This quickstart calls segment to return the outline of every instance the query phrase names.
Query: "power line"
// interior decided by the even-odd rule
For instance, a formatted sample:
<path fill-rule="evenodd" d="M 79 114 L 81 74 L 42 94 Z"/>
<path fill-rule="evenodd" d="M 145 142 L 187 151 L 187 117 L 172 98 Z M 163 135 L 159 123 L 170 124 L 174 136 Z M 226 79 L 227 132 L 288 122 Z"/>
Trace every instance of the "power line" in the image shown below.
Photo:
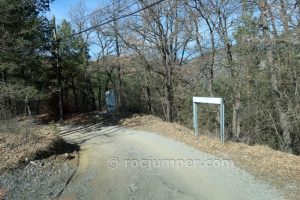
<path fill-rule="evenodd" d="M 99 27 L 110 23 L 124 18 L 128 17 L 132 15 L 134 15 L 140 12 L 150 8 L 165 1 L 166 0 L 160 0 L 156 2 L 155 2 L 140 9 L 138 9 L 138 10 L 128 14 L 123 15 L 119 17 L 117 17 L 102 23 L 96 25 L 88 28 L 84 30 L 78 32 L 64 37 L 64 38 L 73 37 L 75 36 L 83 33 L 94 29 Z"/>
<path fill-rule="evenodd" d="M 128 9 L 134 5 L 138 3 L 136 2 L 133 3 L 119 10 L 116 11 L 119 13 L 119 14 L 126 10 L 127 9 Z M 109 17 L 105 17 L 104 21 L 105 20 L 109 20 Z M 114 17 L 111 19 L 116 19 Z M 110 15 L 110 17 L 111 17 L 111 16 Z"/>
<path fill-rule="evenodd" d="M 108 5 L 104 7 L 98 9 L 89 14 L 86 15 L 78 18 L 76 19 L 71 20 L 70 23 L 73 23 L 80 20 L 88 18 L 93 15 L 97 13 L 107 9 L 111 7 L 112 6 L 113 6 L 119 2 L 115 2 L 113 3 Z"/>
<path fill-rule="evenodd" d="M 70 21 L 70 23 L 74 23 L 75 22 L 83 19 L 90 18 L 92 16 L 105 10 L 112 6 L 113 6 L 119 2 L 115 2 L 111 4 L 104 7 L 98 9 L 89 14 L 78 18 Z M 138 3 L 136 2 L 133 3 L 119 10 L 116 10 L 120 13 L 124 11 L 134 5 Z M 108 20 L 108 18 L 105 19 Z"/>

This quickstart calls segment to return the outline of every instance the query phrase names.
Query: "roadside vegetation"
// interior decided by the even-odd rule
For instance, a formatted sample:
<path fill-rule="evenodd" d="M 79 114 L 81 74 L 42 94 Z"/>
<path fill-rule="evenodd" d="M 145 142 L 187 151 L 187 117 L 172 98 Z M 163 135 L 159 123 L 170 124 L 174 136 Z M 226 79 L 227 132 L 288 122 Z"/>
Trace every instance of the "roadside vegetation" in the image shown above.
<path fill-rule="evenodd" d="M 36 160 L 58 155 L 68 151 L 68 144 L 64 141 L 57 135 L 57 131 L 54 125 L 43 125 L 35 123 L 32 118 L 27 118 L 23 117 L 21 118 L 16 118 L 8 120 L 4 120 L 0 121 L 0 151 L 1 155 L 0 164 L 0 173 L 3 173 L 4 171 L 11 170 L 28 165 Z"/>
<path fill-rule="evenodd" d="M 37 124 L 38 121 L 27 117 L 19 117 L 8 120 L 0 120 L 0 127 L 0 199 L 46 199 L 51 198 L 56 199 L 60 194 L 76 170 L 78 163 L 78 156 L 79 146 L 68 144 L 57 135 L 54 125 L 45 125 Z"/>
<path fill-rule="evenodd" d="M 52 133 L 52 130 L 48 129 L 45 127 L 38 127 L 32 124 L 31 120 L 23 118 L 24 119 L 14 119 L 5 121 L 1 121 L 0 130 L 0 151 L 1 155 L 0 164 L 0 173 L 7 169 L 13 169 L 19 167 L 20 165 L 28 163 L 36 158 L 38 152 L 46 151 L 50 147 L 52 143 L 55 139 L 55 137 Z"/>

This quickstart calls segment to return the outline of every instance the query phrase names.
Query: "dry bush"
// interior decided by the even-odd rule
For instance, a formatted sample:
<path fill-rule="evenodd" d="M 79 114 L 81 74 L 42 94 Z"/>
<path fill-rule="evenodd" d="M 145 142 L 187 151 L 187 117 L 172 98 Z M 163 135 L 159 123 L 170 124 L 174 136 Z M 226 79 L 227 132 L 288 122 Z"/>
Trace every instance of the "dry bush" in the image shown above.
<path fill-rule="evenodd" d="M 22 118 L 17 119 L 15 118 L 16 119 L 5 120 L 1 120 L 0 123 L 0 135 L 6 134 L 4 135 L 10 134 L 14 135 L 20 139 L 24 143 L 28 142 L 31 140 L 35 140 L 37 137 L 39 131 L 38 130 L 34 125 L 30 119 Z"/>
<path fill-rule="evenodd" d="M 49 127 L 45 126 L 40 126 L 34 125 L 31 119 L 20 118 L 18 119 L 2 120 L 0 124 L 0 154 L 3 155 L 0 159 L 0 172 L 6 169 L 9 169 L 17 167 L 22 163 L 32 160 L 38 152 L 40 152 L 48 148 L 56 137 L 52 134 L 53 132 Z"/>

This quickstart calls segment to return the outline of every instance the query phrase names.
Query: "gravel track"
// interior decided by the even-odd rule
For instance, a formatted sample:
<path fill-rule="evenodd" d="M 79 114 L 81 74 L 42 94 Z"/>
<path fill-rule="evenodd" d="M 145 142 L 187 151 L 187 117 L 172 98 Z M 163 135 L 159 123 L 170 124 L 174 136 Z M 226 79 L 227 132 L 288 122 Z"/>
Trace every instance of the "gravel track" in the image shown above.
<path fill-rule="evenodd" d="M 174 140 L 166 138 L 158 134 L 121 128 L 117 126 L 106 126 L 94 124 L 84 126 L 66 125 L 60 127 L 62 137 L 68 142 L 79 144 L 81 149 L 79 164 L 78 168 L 72 179 L 61 195 L 61 199 L 198 199 L 205 200 L 220 199 L 224 200 L 228 199 L 232 200 L 239 199 L 260 199 L 269 200 L 283 199 L 282 193 L 264 182 L 256 179 L 251 175 L 240 169 L 235 167 L 231 161 L 222 160 L 213 156 L 199 151 Z"/>

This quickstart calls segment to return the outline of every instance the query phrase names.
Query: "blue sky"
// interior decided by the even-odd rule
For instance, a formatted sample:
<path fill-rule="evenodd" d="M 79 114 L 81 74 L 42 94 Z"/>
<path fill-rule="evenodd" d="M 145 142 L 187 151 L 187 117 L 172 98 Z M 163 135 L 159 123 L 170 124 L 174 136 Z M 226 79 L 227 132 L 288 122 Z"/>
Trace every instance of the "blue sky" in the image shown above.
<path fill-rule="evenodd" d="M 80 1 L 84 1 L 88 9 L 87 13 L 91 13 L 92 12 L 99 7 L 103 7 L 112 3 L 111 2 L 110 0 L 54 0 L 54 1 L 50 6 L 50 11 L 46 15 L 50 20 L 54 14 L 57 24 L 60 24 L 63 19 L 70 21 L 69 12 L 72 7 L 76 7 L 79 3 Z M 96 53 L 99 51 L 98 46 L 92 45 L 90 47 L 90 54 L 93 60 L 95 57 L 93 53 L 92 52 Z"/>
<path fill-rule="evenodd" d="M 68 20 L 69 19 L 69 12 L 72 7 L 76 7 L 80 1 L 81 0 L 54 0 L 54 2 L 50 5 L 50 9 L 51 9 L 49 13 L 47 13 L 47 16 L 51 18 L 54 15 L 56 18 L 58 23 L 60 23 L 64 18 Z M 108 0 L 84 0 L 85 3 L 89 10 L 88 9 L 88 13 L 92 12 L 95 9 L 100 6 L 104 6 L 110 3 L 110 1 Z"/>

